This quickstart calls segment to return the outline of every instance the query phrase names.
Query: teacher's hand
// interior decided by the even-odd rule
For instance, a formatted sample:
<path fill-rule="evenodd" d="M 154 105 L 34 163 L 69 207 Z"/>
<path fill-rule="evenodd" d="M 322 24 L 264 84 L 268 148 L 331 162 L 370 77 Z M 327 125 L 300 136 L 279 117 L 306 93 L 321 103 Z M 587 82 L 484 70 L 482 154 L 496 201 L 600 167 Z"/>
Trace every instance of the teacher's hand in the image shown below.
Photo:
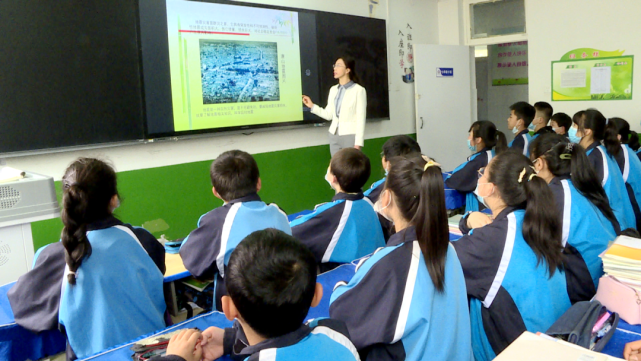
<path fill-rule="evenodd" d="M 354 148 L 360 150 L 361 150 L 362 147 L 358 145 L 355 145 Z"/>
<path fill-rule="evenodd" d="M 313 109 L 314 104 L 308 96 L 304 95 L 302 97 L 302 101 L 305 106 L 311 109 L 312 107 Z"/>

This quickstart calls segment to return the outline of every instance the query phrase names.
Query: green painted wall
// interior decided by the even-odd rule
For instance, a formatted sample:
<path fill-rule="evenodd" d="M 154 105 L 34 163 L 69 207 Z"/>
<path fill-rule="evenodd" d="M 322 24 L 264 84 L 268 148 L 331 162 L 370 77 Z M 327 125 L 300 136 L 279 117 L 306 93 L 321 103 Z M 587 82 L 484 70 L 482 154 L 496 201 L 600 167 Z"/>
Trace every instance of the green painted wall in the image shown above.
<path fill-rule="evenodd" d="M 125 222 L 137 226 L 142 225 L 157 237 L 165 233 L 168 240 L 184 237 L 194 228 L 201 215 L 223 203 L 212 194 L 209 168 L 212 161 L 205 161 L 118 173 L 118 187 L 121 197 L 121 206 L 115 211 L 115 215 Z M 329 201 L 334 194 L 324 179 L 330 159 L 329 146 L 323 145 L 254 155 L 260 169 L 262 188 L 259 194 L 266 203 L 276 203 L 289 214 L 312 208 L 319 203 Z M 59 240 L 62 224 L 60 218 L 32 223 L 32 230 L 35 249 Z M 380 154 L 382 146 L 389 137 L 367 140 L 363 149 L 370 159 L 372 166 L 371 176 L 365 189 L 369 188 L 370 184 L 383 177 L 384 173 L 381 165 Z M 60 182 L 56 182 L 59 203 L 62 195 Z"/>

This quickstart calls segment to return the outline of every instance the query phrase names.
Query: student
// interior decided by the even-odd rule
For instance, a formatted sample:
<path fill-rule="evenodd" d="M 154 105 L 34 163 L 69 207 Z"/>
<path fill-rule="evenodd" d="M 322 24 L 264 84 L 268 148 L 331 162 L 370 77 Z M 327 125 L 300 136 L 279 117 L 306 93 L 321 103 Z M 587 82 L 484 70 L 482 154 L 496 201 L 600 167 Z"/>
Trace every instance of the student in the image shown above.
<path fill-rule="evenodd" d="M 226 285 L 229 295 L 223 297 L 223 310 L 227 318 L 234 323 L 232 328 L 221 329 L 216 327 L 207 328 L 200 336 L 196 330 L 183 330 L 180 335 L 172 337 L 167 350 L 167 356 L 157 359 L 168 361 L 199 361 L 202 355 L 204 360 L 214 360 L 226 354 L 237 360 L 309 360 L 358 361 L 358 354 L 343 323 L 339 321 L 328 319 L 315 320 L 308 325 L 303 324 L 310 308 L 319 305 L 323 292 L 322 284 L 316 283 L 316 264 L 313 254 L 295 238 L 275 229 L 267 229 L 252 233 L 239 244 L 230 257 Z"/>
<path fill-rule="evenodd" d="M 563 264 L 561 237 L 562 227 L 556 208 L 552 202 L 553 195 L 545 181 L 537 177 L 530 160 L 515 151 L 510 150 L 496 156 L 479 174 L 477 193 L 482 197 L 492 212 L 492 217 L 476 211 L 461 219 L 461 230 L 465 235 L 453 244 L 462 266 L 466 281 L 467 293 L 470 298 L 470 312 L 474 355 L 477 361 L 491 360 L 526 330 L 532 332 L 545 332 L 571 305 L 567 290 L 565 274 L 561 271 Z"/>
<path fill-rule="evenodd" d="M 489 121 L 482 120 L 474 122 L 468 131 L 469 133 L 467 142 L 469 150 L 475 153 L 468 157 L 466 162 L 457 167 L 445 181 L 445 185 L 449 188 L 454 189 L 466 195 L 466 211 L 479 211 L 479 203 L 477 198 L 473 191 L 475 190 L 477 181 L 477 171 L 481 168 L 485 167 L 493 157 L 507 149 L 505 134 L 497 130 L 495 125 Z"/>
<path fill-rule="evenodd" d="M 555 113 L 551 119 L 550 124 L 553 130 L 557 134 L 562 135 L 568 138 L 568 134 L 569 130 L 572 126 L 573 122 L 571 117 L 565 113 Z"/>
<path fill-rule="evenodd" d="M 568 137 L 571 142 L 575 144 L 579 144 L 581 140 L 581 139 L 577 134 L 577 133 L 579 126 L 583 121 L 583 119 L 585 115 L 585 111 L 580 111 L 574 114 L 572 119 L 573 123 L 571 127 L 568 131 Z"/>
<path fill-rule="evenodd" d="M 532 138 L 528 131 L 528 129 L 534 117 L 536 112 L 533 106 L 532 106 L 526 102 L 518 102 L 510 106 L 510 117 L 507 119 L 508 127 L 515 134 L 515 138 L 510 142 L 508 146 L 518 151 L 527 156 L 529 144 Z"/>
<path fill-rule="evenodd" d="M 620 227 L 609 204 L 606 194 L 590 164 L 584 149 L 580 146 L 569 142 L 565 137 L 555 134 L 545 134 L 534 140 L 531 146 L 531 155 L 537 175 L 547 182 L 554 196 L 562 225 L 562 241 L 568 261 L 565 268 L 569 292 L 572 302 L 589 300 L 595 295 L 599 280 L 603 273 L 602 262 L 599 256 L 617 236 L 620 232 Z"/>
<path fill-rule="evenodd" d="M 322 271 L 330 270 L 340 263 L 347 263 L 372 253 L 376 249 L 385 245 L 385 241 L 379 220 L 371 202 L 362 194 L 362 188 L 370 175 L 370 162 L 366 155 L 359 150 L 352 148 L 346 148 L 339 151 L 332 157 L 325 179 L 336 192 L 331 202 L 319 206 L 313 213 L 306 215 L 291 222 L 292 234 L 310 248 L 320 266 Z"/>
<path fill-rule="evenodd" d="M 7 294 L 17 323 L 23 327 L 34 332 L 61 328 L 67 339 L 67 358 L 71 360 L 84 357 L 165 327 L 164 314 L 166 307 L 163 294 L 163 276 L 165 269 L 165 254 L 163 246 L 147 231 L 124 224 L 113 216 L 113 211 L 119 204 L 116 174 L 110 166 L 100 160 L 88 158 L 79 158 L 68 167 L 63 178 L 62 222 L 64 226 L 61 237 L 61 241 L 41 248 L 35 255 L 33 269 L 21 277 Z"/>
<path fill-rule="evenodd" d="M 337 284 L 330 300 L 330 316 L 346 323 L 353 342 L 364 360 L 473 360 L 471 349 L 471 334 L 463 273 L 455 252 L 449 242 L 449 234 L 441 169 L 432 162 L 427 162 L 421 157 L 393 161 L 380 201 L 384 206 L 382 211 L 395 222 L 397 231 L 388 242 L 388 246 L 379 250 L 368 259 L 360 262 L 351 281 Z"/>
<path fill-rule="evenodd" d="M 210 171 L 213 194 L 224 202 L 223 206 L 216 208 L 200 217 L 197 229 L 191 232 L 181 245 L 180 254 L 186 268 L 194 277 L 202 279 L 214 279 L 214 302 L 217 310 L 222 311 L 221 298 L 225 293 L 224 281 L 227 265 L 232 252 L 247 235 L 255 231 L 273 227 L 291 235 L 291 230 L 286 215 L 274 204 L 266 205 L 257 194 L 261 188 L 258 166 L 253 157 L 244 151 L 232 150 L 223 153 L 213 161 Z"/>
<path fill-rule="evenodd" d="M 535 138 L 541 134 L 549 133 L 553 133 L 554 131 L 552 127 L 548 125 L 552 116 L 553 112 L 553 108 L 549 103 L 545 102 L 538 102 L 534 104 L 535 111 L 535 115 L 529 127 L 532 137 Z"/>
<path fill-rule="evenodd" d="M 627 192 L 633 208 L 636 220 L 636 228 L 641 230 L 641 211 L 638 202 L 641 201 L 641 162 L 629 144 L 639 143 L 638 136 L 635 132 L 630 131 L 630 127 L 628 122 L 621 118 L 610 118 L 606 127 L 606 138 L 614 140 L 615 135 L 619 142 L 618 146 L 614 141 L 610 145 L 608 152 L 613 155 L 622 173 L 624 181 L 626 185 Z"/>
<path fill-rule="evenodd" d="M 636 221 L 634 211 L 629 197 L 627 191 L 623 177 L 613 156 L 609 151 L 615 152 L 620 150 L 620 144 L 615 133 L 609 132 L 606 139 L 606 119 L 598 110 L 592 109 L 588 109 L 581 118 L 578 129 L 577 134 L 581 139 L 579 144 L 585 149 L 591 164 L 607 195 L 611 206 L 622 230 L 628 228 L 636 228 Z M 603 140 L 604 145 L 600 145 Z"/>

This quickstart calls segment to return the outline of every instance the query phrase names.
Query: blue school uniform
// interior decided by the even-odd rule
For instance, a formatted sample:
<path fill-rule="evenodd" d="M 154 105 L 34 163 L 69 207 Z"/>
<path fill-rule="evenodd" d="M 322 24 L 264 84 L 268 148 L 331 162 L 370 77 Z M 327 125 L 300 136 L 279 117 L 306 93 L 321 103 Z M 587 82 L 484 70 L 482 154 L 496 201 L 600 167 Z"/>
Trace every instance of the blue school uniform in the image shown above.
<path fill-rule="evenodd" d="M 470 324 L 463 272 L 453 247 L 449 244 L 444 269 L 445 273 L 444 292 L 438 292 L 434 286 L 418 243 L 414 227 L 409 227 L 391 236 L 387 247 L 380 249 L 368 259 L 361 262 L 357 268 L 355 276 L 348 283 L 342 282 L 337 285 L 330 299 L 330 316 L 346 323 L 353 342 L 364 360 L 472 360 Z"/>
<path fill-rule="evenodd" d="M 372 184 L 370 188 L 364 192 L 364 196 L 368 198 L 372 203 L 376 203 L 378 200 L 382 191 L 383 191 L 386 179 L 386 177 L 385 177 L 380 180 Z"/>
<path fill-rule="evenodd" d="M 639 148 L 636 152 L 637 157 L 641 160 L 641 148 Z"/>
<path fill-rule="evenodd" d="M 377 248 L 385 246 L 385 242 L 380 222 L 371 202 L 361 193 L 354 194 L 338 193 L 333 197 L 332 201 L 317 208 L 313 213 L 306 215 L 291 222 L 292 234 L 303 243 L 310 248 L 318 263 L 347 263 L 372 253 Z"/>
<path fill-rule="evenodd" d="M 562 239 L 563 245 L 566 249 L 566 257 L 574 258 L 568 260 L 565 271 L 570 297 L 573 302 L 589 300 L 595 295 L 599 279 L 603 274 L 602 261 L 599 255 L 608 248 L 609 242 L 614 240 L 620 231 L 618 222 L 614 224 L 606 218 L 602 212 L 575 188 L 570 178 L 565 176 L 555 178 L 548 184 L 554 196 L 562 221 Z"/>
<path fill-rule="evenodd" d="M 632 150 L 627 144 L 621 144 L 621 151 L 614 157 L 622 173 L 623 179 L 625 183 L 627 192 L 635 215 L 637 229 L 641 229 L 641 208 L 638 203 L 641 198 L 641 162 Z"/>
<path fill-rule="evenodd" d="M 516 134 L 515 138 L 508 144 L 508 148 L 516 149 L 524 155 L 529 158 L 529 145 L 532 140 L 532 137 L 527 129 L 526 129 Z"/>
<path fill-rule="evenodd" d="M 218 311 L 222 310 L 220 299 L 227 293 L 224 284 L 225 271 L 233 251 L 244 238 L 253 232 L 273 227 L 290 235 L 292 234 L 286 215 L 274 204 L 266 205 L 255 192 L 244 197 L 229 202 L 201 216 L 198 222 L 198 228 L 190 233 L 184 240 L 180 249 L 180 255 L 186 268 L 194 277 L 202 279 L 214 279 L 215 283 L 214 300 Z"/>
<path fill-rule="evenodd" d="M 611 155 L 607 152 L 606 148 L 595 141 L 586 150 L 589 159 L 608 197 L 612 209 L 619 223 L 621 230 L 632 228 L 636 229 L 636 221 L 634 211 L 621 173 L 618 169 L 618 165 Z"/>
<path fill-rule="evenodd" d="M 446 188 L 454 189 L 466 195 L 466 211 L 479 211 L 479 202 L 476 196 L 473 192 L 476 188 L 478 180 L 478 169 L 488 166 L 487 165 L 495 155 L 495 151 L 489 148 L 485 148 L 480 151 L 468 157 L 466 162 L 457 167 L 445 181 Z"/>
<path fill-rule="evenodd" d="M 461 232 L 468 234 L 453 243 L 462 266 L 466 282 L 467 293 L 470 298 L 470 313 L 474 356 L 477 361 L 491 360 L 526 330 L 532 332 L 545 332 L 571 305 L 567 291 L 565 274 L 558 270 L 550 277 L 545 263 L 539 263 L 536 256 L 523 237 L 522 227 L 525 211 L 509 207 L 499 214 L 491 224 L 470 231 L 466 226 L 467 216 L 461 220 Z"/>

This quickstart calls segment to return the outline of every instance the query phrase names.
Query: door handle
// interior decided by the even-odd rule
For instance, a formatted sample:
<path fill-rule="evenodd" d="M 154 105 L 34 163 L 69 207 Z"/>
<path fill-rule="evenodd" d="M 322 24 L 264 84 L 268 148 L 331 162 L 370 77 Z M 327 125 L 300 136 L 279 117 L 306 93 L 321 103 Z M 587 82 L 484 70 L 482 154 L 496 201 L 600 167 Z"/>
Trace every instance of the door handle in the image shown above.
<path fill-rule="evenodd" d="M 420 117 L 421 121 L 421 124 L 420 129 L 423 129 L 424 123 L 423 117 Z"/>

